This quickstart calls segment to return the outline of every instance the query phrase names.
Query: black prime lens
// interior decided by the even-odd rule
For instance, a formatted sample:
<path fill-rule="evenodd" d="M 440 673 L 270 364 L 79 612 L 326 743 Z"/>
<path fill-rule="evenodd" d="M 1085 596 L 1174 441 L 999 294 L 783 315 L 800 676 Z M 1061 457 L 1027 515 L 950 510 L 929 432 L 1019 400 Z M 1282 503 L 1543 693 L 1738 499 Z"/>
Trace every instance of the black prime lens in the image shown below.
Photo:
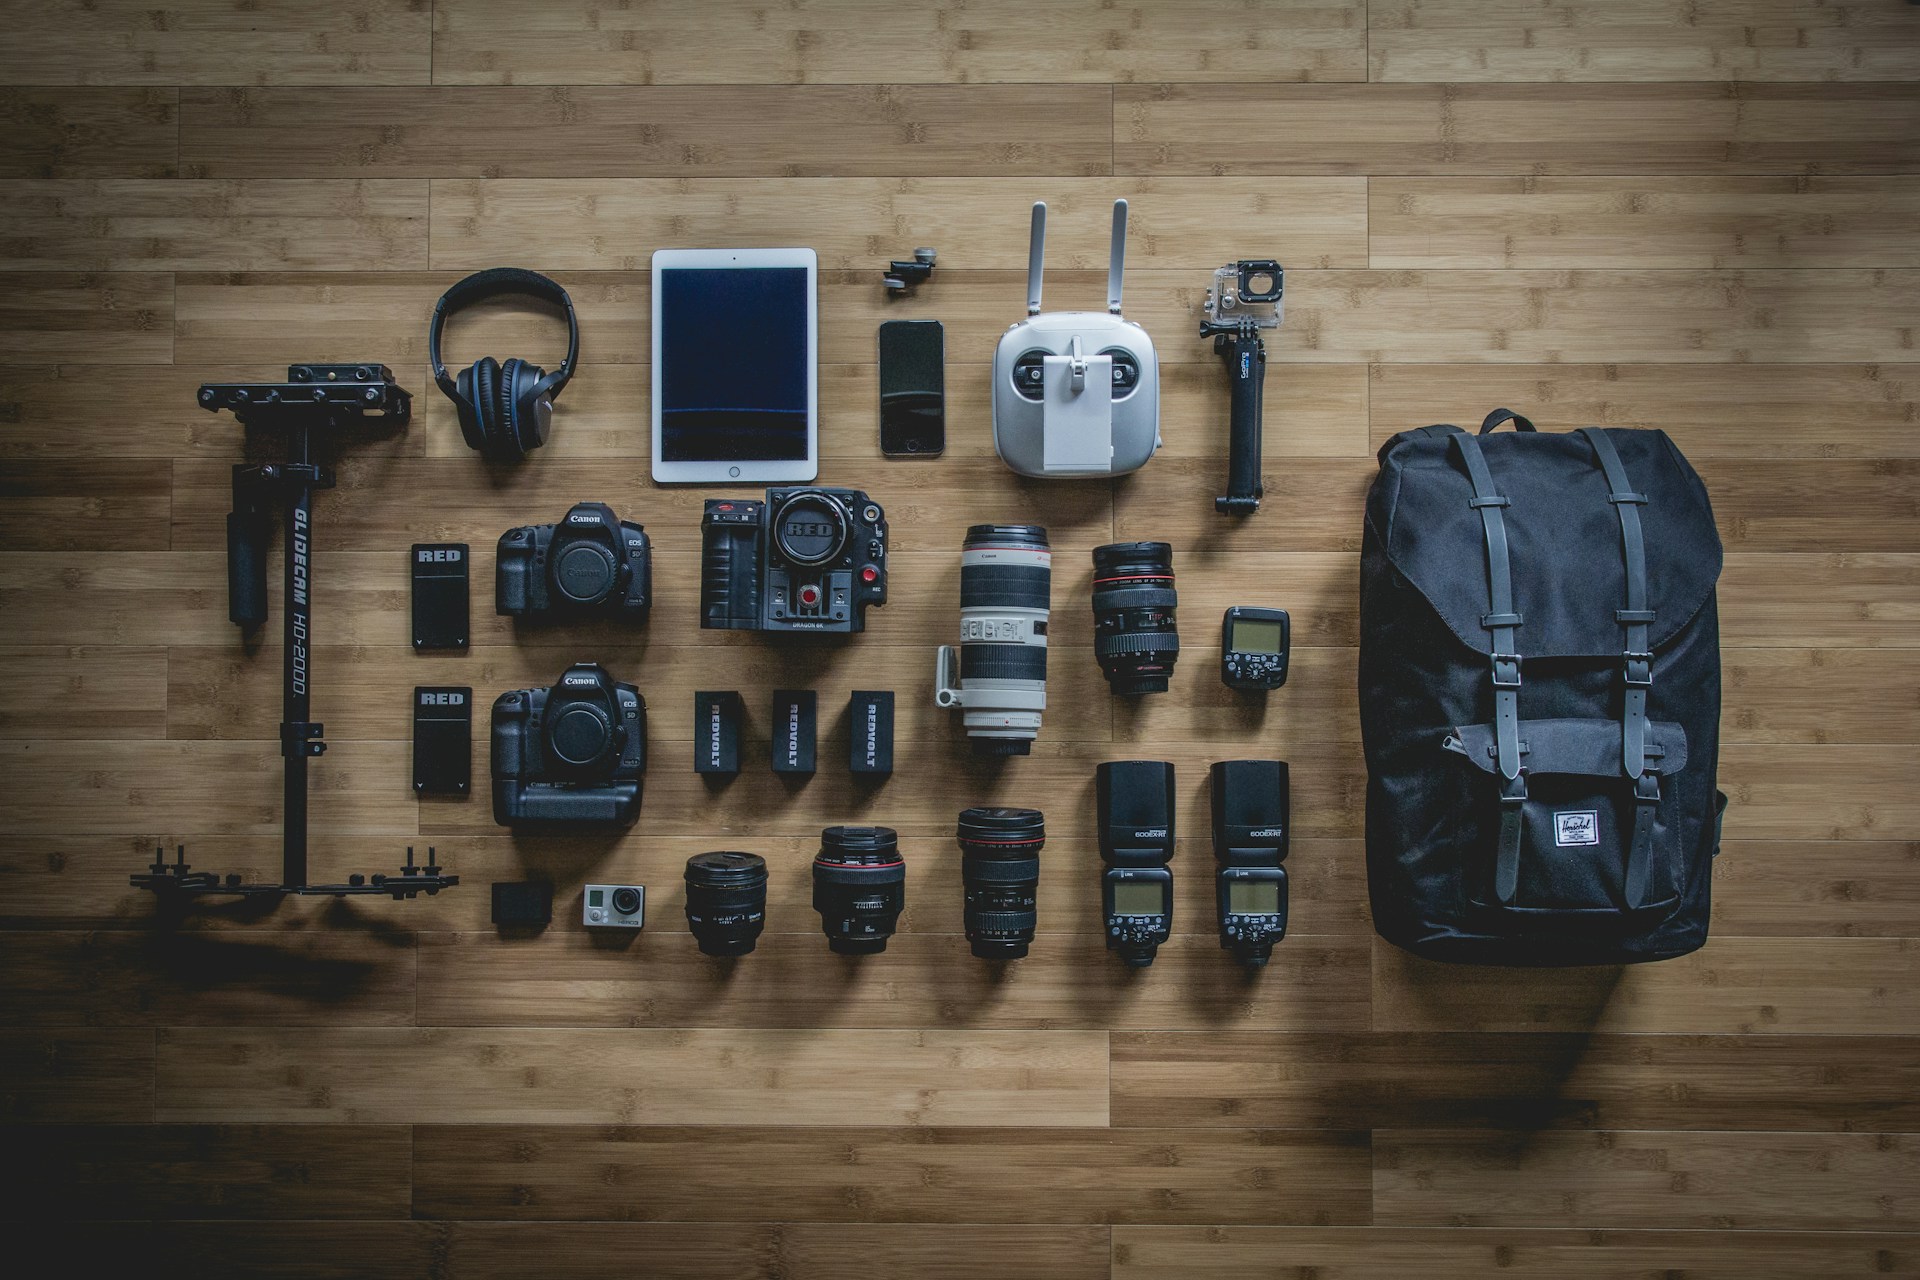
<path fill-rule="evenodd" d="M 1094 576 L 1092 602 L 1095 621 L 1095 654 L 1115 696 L 1166 691 L 1180 649 L 1175 621 L 1177 600 L 1172 565 L 1172 546 L 1163 542 L 1130 542 L 1104 545 L 1093 550 Z"/>
<path fill-rule="evenodd" d="M 962 921 L 974 956 L 988 959 L 1012 959 L 1027 956 L 1036 927 L 1039 854 L 1045 842 L 1043 813 L 1033 809 L 976 807 L 959 814 L 958 842 L 963 854 L 962 872 L 965 895 Z"/>
<path fill-rule="evenodd" d="M 885 827 L 835 826 L 822 830 L 820 850 L 813 863 L 813 902 L 832 951 L 850 956 L 883 952 L 904 906 L 905 869 L 895 829 Z"/>
<path fill-rule="evenodd" d="M 768 874 L 766 860 L 750 852 L 716 851 L 690 856 L 685 869 L 687 923 L 702 953 L 714 956 L 737 956 L 751 954 L 764 927 Z"/>

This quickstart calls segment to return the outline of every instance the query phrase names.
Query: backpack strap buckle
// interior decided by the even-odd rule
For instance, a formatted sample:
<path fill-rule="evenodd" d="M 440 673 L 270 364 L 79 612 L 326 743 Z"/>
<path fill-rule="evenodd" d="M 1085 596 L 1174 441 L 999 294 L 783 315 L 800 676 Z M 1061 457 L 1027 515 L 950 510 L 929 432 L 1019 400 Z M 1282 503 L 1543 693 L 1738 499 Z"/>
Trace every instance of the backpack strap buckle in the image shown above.
<path fill-rule="evenodd" d="M 1514 689 L 1521 687 L 1521 655 L 1514 653 L 1501 653 L 1497 652 L 1490 655 L 1492 670 L 1492 683 L 1495 688 Z"/>

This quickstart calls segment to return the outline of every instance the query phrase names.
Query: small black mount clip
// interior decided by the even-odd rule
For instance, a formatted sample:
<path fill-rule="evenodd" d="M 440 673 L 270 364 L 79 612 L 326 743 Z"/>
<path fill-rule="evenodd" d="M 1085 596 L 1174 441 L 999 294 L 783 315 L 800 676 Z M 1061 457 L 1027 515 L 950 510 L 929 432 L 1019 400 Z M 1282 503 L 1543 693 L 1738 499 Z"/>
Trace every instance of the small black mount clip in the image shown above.
<path fill-rule="evenodd" d="M 933 271 L 938 252 L 933 248 L 921 247 L 914 249 L 912 260 L 892 260 L 887 271 L 883 273 L 883 284 L 890 294 L 901 295 L 909 292 L 929 278 Z"/>

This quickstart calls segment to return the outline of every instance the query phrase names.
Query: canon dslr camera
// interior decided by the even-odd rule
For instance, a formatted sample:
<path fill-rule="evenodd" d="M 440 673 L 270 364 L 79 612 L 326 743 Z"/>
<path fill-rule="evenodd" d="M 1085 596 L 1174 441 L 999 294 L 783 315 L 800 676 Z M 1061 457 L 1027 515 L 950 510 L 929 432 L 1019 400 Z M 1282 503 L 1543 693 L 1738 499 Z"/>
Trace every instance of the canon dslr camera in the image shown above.
<path fill-rule="evenodd" d="M 764 499 L 708 499 L 705 504 L 702 528 L 701 626 L 708 629 L 849 633 L 863 631 L 865 607 L 886 604 L 887 526 L 882 508 L 863 492 L 836 487 L 769 488 Z"/>
<path fill-rule="evenodd" d="M 599 664 L 581 663 L 569 667 L 552 688 L 503 692 L 493 705 L 491 739 L 494 819 L 500 826 L 618 828 L 632 825 L 639 812 L 646 757 L 646 707 L 635 686 L 618 682 Z"/>
<path fill-rule="evenodd" d="M 607 614 L 638 622 L 645 621 L 651 602 L 650 542 L 641 524 L 620 521 L 605 503 L 577 503 L 559 524 L 524 526 L 508 530 L 498 541 L 496 568 L 496 613 L 542 620 L 562 614 Z"/>

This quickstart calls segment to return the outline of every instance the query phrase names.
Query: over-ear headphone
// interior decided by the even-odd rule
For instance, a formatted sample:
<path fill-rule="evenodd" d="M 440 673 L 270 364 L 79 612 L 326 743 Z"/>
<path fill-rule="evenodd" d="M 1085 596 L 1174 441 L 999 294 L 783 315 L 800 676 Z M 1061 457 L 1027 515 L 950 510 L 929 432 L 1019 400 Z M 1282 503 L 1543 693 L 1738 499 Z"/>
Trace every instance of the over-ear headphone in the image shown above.
<path fill-rule="evenodd" d="M 579 350 L 579 330 L 574 308 L 566 291 L 552 279 L 531 270 L 505 267 L 480 271 L 454 284 L 437 302 L 430 325 L 429 352 L 435 382 L 456 407 L 465 442 L 492 460 L 519 461 L 548 440 L 553 401 L 574 374 Z M 560 368 L 551 375 L 535 364 L 512 357 L 502 363 L 487 355 L 450 377 L 441 356 L 441 339 L 448 316 L 466 305 L 504 294 L 522 294 L 544 299 L 564 309 L 569 331 L 569 350 Z"/>

